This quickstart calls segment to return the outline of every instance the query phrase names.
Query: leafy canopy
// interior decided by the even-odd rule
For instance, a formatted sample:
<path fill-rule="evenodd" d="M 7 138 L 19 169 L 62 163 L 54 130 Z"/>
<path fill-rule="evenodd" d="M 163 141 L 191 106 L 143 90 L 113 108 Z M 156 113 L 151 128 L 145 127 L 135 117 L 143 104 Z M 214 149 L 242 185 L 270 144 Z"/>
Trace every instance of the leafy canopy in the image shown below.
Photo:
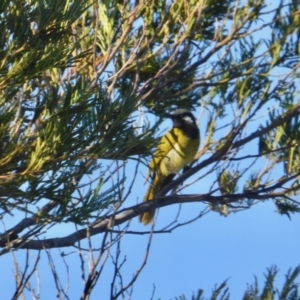
<path fill-rule="evenodd" d="M 175 188 L 191 175 L 196 175 L 196 180 L 210 179 L 211 185 L 187 200 L 184 196 L 166 197 L 155 204 L 161 206 L 190 201 L 203 201 L 204 208 L 226 215 L 233 211 L 239 211 L 265 200 L 274 201 L 279 213 L 289 215 L 299 211 L 299 126 L 299 41 L 300 15 L 298 1 L 281 2 L 271 5 L 262 0 L 242 2 L 205 0 L 147 1 L 143 2 L 59 0 L 49 1 L 36 0 L 20 1 L 2 1 L 0 5 L 0 62 L 0 128 L 1 218 L 19 211 L 25 213 L 17 225 L 2 235 L 2 246 L 7 245 L 7 237 L 30 236 L 33 228 L 42 228 L 62 222 L 91 225 L 94 234 L 105 231 L 106 221 L 123 209 L 122 215 L 114 225 L 121 224 L 151 207 L 154 203 L 142 204 L 133 210 L 125 208 L 131 192 L 136 189 L 135 180 L 157 142 L 155 132 L 163 120 L 159 117 L 155 124 L 144 115 L 148 111 L 162 117 L 165 111 L 171 111 L 179 107 L 202 112 L 200 122 L 202 143 L 193 168 L 168 185 L 161 195 Z M 33 246 L 28 240 L 22 247 L 42 247 L 41 243 Z M 125 170 L 127 163 L 133 171 L 129 177 Z M 66 246 L 75 242 L 63 240 L 61 246 Z M 79 239 L 86 237 L 83 230 Z M 44 242 L 43 247 L 54 247 Z M 97 221 L 92 226 L 89 220 Z"/>

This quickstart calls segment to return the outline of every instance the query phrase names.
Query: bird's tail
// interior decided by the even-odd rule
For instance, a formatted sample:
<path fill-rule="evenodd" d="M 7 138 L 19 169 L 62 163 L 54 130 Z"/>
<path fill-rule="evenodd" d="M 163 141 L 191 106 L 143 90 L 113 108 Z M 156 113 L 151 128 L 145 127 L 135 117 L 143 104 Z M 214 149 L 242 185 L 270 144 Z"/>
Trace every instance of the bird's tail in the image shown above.
<path fill-rule="evenodd" d="M 159 183 L 158 176 L 154 175 L 154 177 L 148 189 L 144 198 L 144 202 L 147 201 L 153 200 L 155 197 L 155 193 L 156 195 L 159 190 L 158 188 Z M 140 215 L 140 222 L 144 224 L 145 225 L 147 225 L 151 223 L 155 214 L 155 208 L 151 209 L 151 210 Z"/>
<path fill-rule="evenodd" d="M 160 176 L 154 175 L 154 177 L 150 185 L 144 198 L 144 202 L 147 201 L 153 200 L 159 191 L 160 191 L 172 180 L 175 175 L 176 174 L 171 174 L 166 177 L 161 175 Z M 153 218 L 155 214 L 155 207 L 148 212 L 143 213 L 140 217 L 140 222 L 144 224 L 145 225 L 152 223 Z"/>

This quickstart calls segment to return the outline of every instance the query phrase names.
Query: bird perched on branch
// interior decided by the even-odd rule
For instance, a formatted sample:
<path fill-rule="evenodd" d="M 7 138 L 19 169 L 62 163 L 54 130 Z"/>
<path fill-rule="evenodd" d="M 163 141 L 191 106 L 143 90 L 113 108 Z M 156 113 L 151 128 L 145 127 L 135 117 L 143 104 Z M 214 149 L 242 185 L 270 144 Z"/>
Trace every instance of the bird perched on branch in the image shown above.
<path fill-rule="evenodd" d="M 144 198 L 144 201 L 153 200 L 156 196 L 174 177 L 178 172 L 192 162 L 197 152 L 200 142 L 200 133 L 194 115 L 186 109 L 180 109 L 171 114 L 166 114 L 165 116 L 172 119 L 173 123 L 173 128 L 168 131 L 165 136 L 163 136 L 153 156 L 153 158 L 149 165 L 149 173 L 148 178 L 150 178 L 150 185 Z M 155 213 L 155 208 L 148 212 L 143 213 L 140 217 L 140 221 L 145 225 L 151 223 Z"/>

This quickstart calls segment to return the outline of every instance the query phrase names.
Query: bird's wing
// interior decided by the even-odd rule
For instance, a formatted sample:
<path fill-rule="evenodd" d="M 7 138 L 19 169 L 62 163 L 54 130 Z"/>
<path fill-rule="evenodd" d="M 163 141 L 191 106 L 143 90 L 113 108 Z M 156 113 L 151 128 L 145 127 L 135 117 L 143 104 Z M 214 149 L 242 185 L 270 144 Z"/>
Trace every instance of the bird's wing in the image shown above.
<path fill-rule="evenodd" d="M 161 139 L 155 152 L 153 156 L 153 158 L 149 165 L 149 171 L 151 170 L 155 172 L 160 169 L 159 168 L 160 164 L 165 157 L 169 155 L 168 154 L 177 143 L 176 136 L 173 131 L 175 131 L 172 129 L 165 134 Z"/>

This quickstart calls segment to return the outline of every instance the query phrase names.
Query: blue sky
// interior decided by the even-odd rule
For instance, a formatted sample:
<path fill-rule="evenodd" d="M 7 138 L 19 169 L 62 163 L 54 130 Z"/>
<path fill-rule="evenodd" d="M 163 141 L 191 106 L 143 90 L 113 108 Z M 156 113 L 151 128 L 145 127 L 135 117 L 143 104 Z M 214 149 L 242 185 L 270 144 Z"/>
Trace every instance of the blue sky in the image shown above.
<path fill-rule="evenodd" d="M 281 287 L 286 273 L 290 267 L 294 267 L 300 263 L 299 254 L 300 243 L 299 238 L 300 220 L 298 215 L 294 216 L 292 222 L 286 216 L 280 216 L 274 212 L 274 206 L 270 203 L 263 203 L 247 211 L 233 214 L 225 218 L 220 216 L 216 213 L 211 213 L 194 223 L 178 230 L 171 234 L 155 235 L 153 242 L 150 257 L 147 266 L 140 279 L 138 286 L 135 291 L 139 294 L 135 299 L 139 299 L 144 294 L 150 294 L 152 283 L 156 283 L 156 299 L 170 299 L 183 293 L 189 296 L 199 288 L 205 289 L 205 296 L 210 296 L 210 292 L 216 283 L 220 283 L 229 278 L 228 284 L 232 295 L 231 299 L 240 299 L 246 287 L 246 283 L 253 283 L 253 274 L 257 275 L 261 285 L 264 281 L 263 274 L 267 268 L 275 264 L 281 269 L 278 278 L 278 286 Z M 191 205 L 190 209 L 192 214 L 197 205 Z"/>
<path fill-rule="evenodd" d="M 282 287 L 287 270 L 300 264 L 299 253 L 300 242 L 299 237 L 300 219 L 298 214 L 292 216 L 292 221 L 287 217 L 278 214 L 272 202 L 263 202 L 247 210 L 224 217 L 215 212 L 211 212 L 193 223 L 175 230 L 171 233 L 157 233 L 153 238 L 147 263 L 133 288 L 133 300 L 150 299 L 155 285 L 154 299 L 173 299 L 184 293 L 190 299 L 193 293 L 200 288 L 204 289 L 205 296 L 209 297 L 214 286 L 221 283 L 227 279 L 232 299 L 241 299 L 248 283 L 253 283 L 255 274 L 262 288 L 266 268 L 276 265 L 280 270 L 277 279 L 277 287 Z M 144 258 L 149 235 L 127 234 L 121 240 L 121 260 L 126 257 L 126 262 L 122 268 L 125 283 L 129 280 L 139 267 Z M 69 295 L 71 299 L 78 299 L 83 289 L 80 271 L 80 263 L 76 248 L 61 249 L 67 255 L 65 259 L 69 266 L 70 277 L 68 284 L 66 268 L 57 250 L 51 250 L 58 271 L 62 278 L 63 286 L 69 285 Z M 39 267 L 42 299 L 52 299 L 55 288 L 46 255 L 43 253 Z M 12 258 L 9 254 L 0 258 L 2 269 L 6 272 L 0 272 L 0 287 L 3 294 L 9 297 L 14 289 Z M 112 261 L 108 259 L 101 277 L 96 287 L 91 299 L 99 299 L 99 293 L 102 299 L 108 299 L 112 277 Z M 148 185 L 143 185 L 144 179 L 142 175 L 146 173 L 146 168 L 141 168 L 141 175 L 136 183 L 132 193 L 125 205 L 127 207 L 141 201 Z M 177 214 L 178 205 L 160 208 L 157 220 L 156 229 L 161 229 Z M 188 203 L 183 205 L 180 220 L 182 222 L 195 216 L 206 206 L 201 203 Z M 73 231 L 73 225 L 61 224 L 46 235 L 55 237 L 64 236 Z M 188 193 L 196 193 L 206 189 L 210 184 L 209 179 L 205 179 L 188 188 Z M 142 226 L 136 218 L 130 225 L 130 230 L 143 231 L 150 228 Z M 94 248 L 100 247 L 103 235 L 93 237 Z M 23 252 L 19 251 L 15 253 L 21 265 L 25 261 Z M 128 174 L 134 171 L 134 164 L 129 162 Z M 37 251 L 31 251 L 31 262 L 35 259 Z M 86 253 L 86 263 L 90 255 Z M 115 248 L 111 252 L 113 256 Z"/>
<path fill-rule="evenodd" d="M 194 223 L 178 229 L 171 233 L 155 235 L 152 242 L 150 254 L 147 264 L 135 285 L 132 299 L 150 299 L 155 284 L 155 290 L 154 299 L 173 299 L 183 293 L 190 298 L 199 288 L 205 289 L 205 296 L 210 296 L 213 287 L 227 279 L 231 294 L 231 299 L 240 299 L 246 287 L 246 283 L 252 283 L 254 279 L 253 275 L 257 276 L 261 285 L 263 285 L 266 268 L 276 264 L 280 270 L 277 279 L 278 287 L 282 286 L 285 275 L 290 267 L 294 267 L 300 263 L 299 252 L 300 243 L 299 239 L 300 219 L 298 215 L 292 216 L 292 222 L 285 216 L 279 216 L 274 210 L 274 206 L 270 203 L 262 203 L 250 210 L 230 215 L 226 218 L 214 213 L 210 213 Z M 148 237 L 143 235 L 128 235 L 122 239 L 122 257 L 126 256 L 127 261 L 124 267 L 124 277 L 129 280 L 143 259 Z M 80 276 L 78 256 L 74 248 L 61 249 L 66 253 L 74 253 L 65 257 L 70 267 L 70 299 L 78 299 L 83 287 Z M 9 254 L 1 258 L 0 287 L 3 295 L 10 295 L 14 288 L 12 258 Z M 53 299 L 53 294 L 49 294 L 50 288 L 54 289 L 53 281 L 45 255 L 39 268 L 42 291 L 42 299 Z M 111 280 L 111 265 L 108 263 L 91 299 L 99 299 L 99 293 L 103 295 L 103 299 L 107 299 Z M 56 260 L 56 267 L 66 284 L 66 268 L 58 254 L 57 250 L 50 251 Z M 158 224 L 162 223 L 165 215 L 170 214 L 170 207 L 166 207 L 160 210 Z M 200 206 L 196 204 L 186 204 L 185 209 L 193 215 Z M 135 219 L 131 227 L 142 231 L 144 228 Z M 101 236 L 95 236 L 95 246 L 101 242 Z M 32 251 L 32 258 L 36 256 L 36 251 Z M 20 251 L 15 254 L 21 258 Z"/>

